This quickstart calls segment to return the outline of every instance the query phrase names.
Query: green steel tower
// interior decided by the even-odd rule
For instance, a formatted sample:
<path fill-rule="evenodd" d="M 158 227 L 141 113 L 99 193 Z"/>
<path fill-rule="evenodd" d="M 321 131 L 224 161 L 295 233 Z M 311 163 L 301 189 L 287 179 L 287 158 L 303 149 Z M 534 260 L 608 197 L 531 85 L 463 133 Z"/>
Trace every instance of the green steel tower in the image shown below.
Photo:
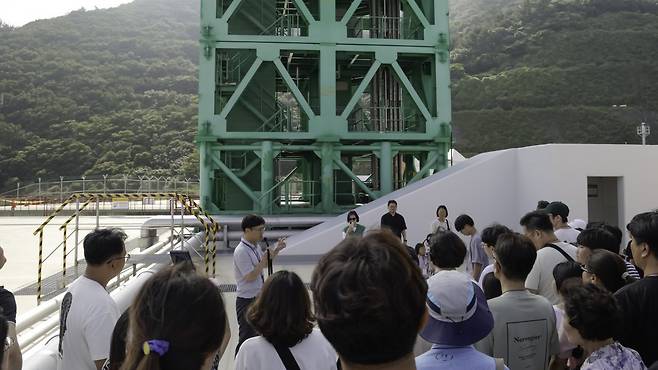
<path fill-rule="evenodd" d="M 202 206 L 214 213 L 257 212 L 263 214 L 307 213 L 335 213 L 368 202 L 446 167 L 451 141 L 448 11 L 448 0 L 201 0 L 201 34 L 199 122 L 197 142 L 200 154 L 200 193 Z"/>

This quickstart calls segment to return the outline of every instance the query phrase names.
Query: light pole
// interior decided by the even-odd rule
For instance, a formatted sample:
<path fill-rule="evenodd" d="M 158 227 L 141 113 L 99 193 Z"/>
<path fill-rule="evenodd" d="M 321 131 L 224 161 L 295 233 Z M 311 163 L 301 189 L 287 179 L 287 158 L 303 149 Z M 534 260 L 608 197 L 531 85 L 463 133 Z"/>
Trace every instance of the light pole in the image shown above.
<path fill-rule="evenodd" d="M 64 177 L 62 176 L 60 176 L 60 203 L 64 202 L 63 201 L 63 181 Z"/>
<path fill-rule="evenodd" d="M 637 127 L 637 133 L 642 139 L 642 145 L 646 145 L 646 139 L 650 134 L 650 126 L 648 125 L 644 122 L 643 122 L 638 126 Z"/>
<path fill-rule="evenodd" d="M 106 194 L 106 180 L 108 175 L 106 174 L 104 174 L 103 177 L 103 193 Z"/>
<path fill-rule="evenodd" d="M 82 193 L 85 193 L 85 181 L 86 177 L 84 174 L 82 177 L 81 175 L 82 183 Z"/>

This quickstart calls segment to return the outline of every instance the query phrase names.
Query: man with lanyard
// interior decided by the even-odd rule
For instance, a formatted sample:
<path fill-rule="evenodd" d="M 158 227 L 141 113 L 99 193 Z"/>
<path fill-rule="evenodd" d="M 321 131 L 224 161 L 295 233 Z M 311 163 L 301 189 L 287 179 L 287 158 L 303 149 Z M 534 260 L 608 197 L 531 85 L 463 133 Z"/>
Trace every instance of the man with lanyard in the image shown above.
<path fill-rule="evenodd" d="M 243 231 L 243 236 L 240 242 L 234 251 L 233 257 L 234 265 L 234 274 L 237 286 L 236 306 L 236 310 L 239 329 L 239 338 L 235 353 L 237 353 L 242 343 L 249 338 L 257 336 L 256 332 L 247 321 L 246 314 L 249 307 L 262 288 L 264 281 L 264 277 L 263 270 L 268 266 L 268 259 L 266 253 L 263 253 L 257 243 L 262 240 L 265 227 L 265 220 L 261 217 L 257 215 L 246 215 L 241 222 L 241 227 Z M 280 239 L 274 249 L 270 250 L 270 258 L 274 259 L 278 254 L 286 245 L 284 239 Z"/>

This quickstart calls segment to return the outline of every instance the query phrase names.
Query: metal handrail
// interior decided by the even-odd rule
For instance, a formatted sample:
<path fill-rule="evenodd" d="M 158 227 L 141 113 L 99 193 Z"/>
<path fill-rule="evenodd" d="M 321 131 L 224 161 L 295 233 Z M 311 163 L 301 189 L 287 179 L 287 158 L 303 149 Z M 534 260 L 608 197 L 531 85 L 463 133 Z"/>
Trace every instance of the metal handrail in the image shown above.
<path fill-rule="evenodd" d="M 276 188 L 280 186 L 284 183 L 288 181 L 297 170 L 299 166 L 297 166 L 294 168 L 277 183 L 265 192 L 261 193 L 260 198 L 259 196 L 258 200 L 262 200 L 264 197 L 273 192 Z"/>
<path fill-rule="evenodd" d="M 274 29 L 274 35 L 279 36 L 301 36 L 299 35 L 293 35 L 291 31 L 294 29 L 298 29 L 301 30 L 300 13 L 287 13 L 289 14 L 284 14 L 279 17 L 262 31 L 259 35 L 265 35 L 269 33 Z"/>

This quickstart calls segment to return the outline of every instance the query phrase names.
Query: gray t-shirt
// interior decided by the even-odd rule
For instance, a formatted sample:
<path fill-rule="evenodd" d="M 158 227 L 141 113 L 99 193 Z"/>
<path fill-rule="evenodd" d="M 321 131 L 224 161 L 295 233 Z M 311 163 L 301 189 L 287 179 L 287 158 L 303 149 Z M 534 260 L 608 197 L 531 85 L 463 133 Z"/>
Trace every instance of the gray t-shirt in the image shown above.
<path fill-rule="evenodd" d="M 481 234 L 477 233 L 471 236 L 468 249 L 466 259 L 467 257 L 465 268 L 466 272 L 471 275 L 473 270 L 472 265 L 473 263 L 477 263 L 481 264 L 481 267 L 484 268 L 490 264 L 489 259 L 484 250 L 482 246 L 482 240 L 480 235 Z"/>
<path fill-rule="evenodd" d="M 508 291 L 499 297 L 488 300 L 488 304 L 494 318 L 494 328 L 489 335 L 475 345 L 478 350 L 490 356 L 497 358 L 504 358 L 506 364 L 511 370 L 530 369 L 548 369 L 551 355 L 559 353 L 559 342 L 556 325 L 556 317 L 551 303 L 544 297 L 533 294 L 526 290 L 521 291 Z"/>
<path fill-rule="evenodd" d="M 263 257 L 263 253 L 257 245 L 252 245 L 243 238 L 234 251 L 233 257 L 234 267 L 234 275 L 237 286 L 237 297 L 246 298 L 252 298 L 256 296 L 262 288 L 264 280 L 262 273 L 260 277 L 250 282 L 245 281 L 245 276 L 251 272 L 261 260 Z"/>

